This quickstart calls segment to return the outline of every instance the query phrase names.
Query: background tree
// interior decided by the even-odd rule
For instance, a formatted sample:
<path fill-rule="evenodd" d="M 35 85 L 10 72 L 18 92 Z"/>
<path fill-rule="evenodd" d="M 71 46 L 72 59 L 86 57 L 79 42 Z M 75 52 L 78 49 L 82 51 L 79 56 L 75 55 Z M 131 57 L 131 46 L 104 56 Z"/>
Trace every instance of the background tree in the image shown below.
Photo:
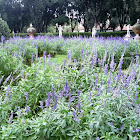
<path fill-rule="evenodd" d="M 115 0 L 117 1 L 111 0 L 0 0 L 0 12 L 2 16 L 2 17 L 8 24 L 11 30 L 11 31 L 20 32 L 26 32 L 27 28 L 28 28 L 30 23 L 32 23 L 35 28 L 36 28 L 38 32 L 47 32 L 48 26 L 53 25 L 57 23 L 63 25 L 69 21 L 70 21 L 71 27 L 71 31 L 74 31 L 75 28 L 78 23 L 79 22 L 84 21 L 83 24 L 84 27 L 86 32 L 90 31 L 94 25 L 96 25 L 94 26 L 100 25 L 101 32 L 102 31 L 107 30 L 106 27 L 106 23 L 107 19 L 109 19 L 111 24 L 111 26 L 114 30 L 115 24 L 119 23 L 122 31 L 124 24 L 129 24 L 133 25 L 139 17 L 140 13 L 140 0 Z"/>

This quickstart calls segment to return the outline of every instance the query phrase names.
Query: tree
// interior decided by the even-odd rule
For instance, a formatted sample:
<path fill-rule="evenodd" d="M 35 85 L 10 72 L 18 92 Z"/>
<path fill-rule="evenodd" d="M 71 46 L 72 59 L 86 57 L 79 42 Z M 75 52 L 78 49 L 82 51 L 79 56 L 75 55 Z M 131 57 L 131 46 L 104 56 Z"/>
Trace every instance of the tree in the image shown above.
<path fill-rule="evenodd" d="M 113 30 L 114 31 L 118 24 L 118 22 L 115 17 L 113 18 L 111 18 L 109 28 L 110 26 Z"/>
<path fill-rule="evenodd" d="M 131 6 L 135 3 L 134 2 L 133 0 L 119 0 L 113 1 L 115 0 L 111 0 L 109 1 L 110 5 L 109 7 L 111 10 L 109 11 L 113 12 L 111 11 L 115 12 L 118 19 L 121 30 L 123 29 L 124 23 L 125 25 L 128 20 L 129 22 L 129 15 L 131 10 Z M 111 13 L 110 14 L 111 16 Z"/>

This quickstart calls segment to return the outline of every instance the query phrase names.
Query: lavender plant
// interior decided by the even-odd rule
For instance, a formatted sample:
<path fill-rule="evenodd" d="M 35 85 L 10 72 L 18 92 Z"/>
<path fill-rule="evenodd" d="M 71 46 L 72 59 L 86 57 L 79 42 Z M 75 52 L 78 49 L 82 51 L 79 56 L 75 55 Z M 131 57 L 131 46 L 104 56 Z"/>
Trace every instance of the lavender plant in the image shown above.
<path fill-rule="evenodd" d="M 27 66 L 22 75 L 17 85 L 10 84 L 1 89 L 0 100 L 0 119 L 2 123 L 0 127 L 0 139 L 49 139 L 53 140 L 66 139 L 70 140 L 73 139 L 110 139 L 114 140 L 118 139 L 122 140 L 133 139 L 139 140 L 140 136 L 140 95 L 139 97 L 140 89 L 140 62 L 139 55 L 134 56 L 127 69 L 122 70 L 125 58 L 125 55 L 131 51 L 139 52 L 139 44 L 132 42 L 125 42 L 121 40 L 111 39 L 106 40 L 98 38 L 96 40 L 90 39 L 75 38 L 71 39 L 62 39 L 56 40 L 62 45 L 61 48 L 68 55 L 63 64 L 59 65 L 54 61 L 53 62 L 51 57 L 47 58 L 45 49 L 43 57 L 34 57 L 37 61 L 30 66 Z M 54 47 L 58 46 L 54 42 L 56 38 L 46 38 L 37 38 L 32 46 L 35 46 L 35 49 L 38 50 L 35 42 L 42 39 L 45 42 L 54 43 Z M 77 63 L 81 65 L 79 70 Z M 20 43 L 24 41 L 19 39 Z M 13 40 L 12 43 L 17 40 Z M 28 42 L 30 47 L 30 42 Z"/>

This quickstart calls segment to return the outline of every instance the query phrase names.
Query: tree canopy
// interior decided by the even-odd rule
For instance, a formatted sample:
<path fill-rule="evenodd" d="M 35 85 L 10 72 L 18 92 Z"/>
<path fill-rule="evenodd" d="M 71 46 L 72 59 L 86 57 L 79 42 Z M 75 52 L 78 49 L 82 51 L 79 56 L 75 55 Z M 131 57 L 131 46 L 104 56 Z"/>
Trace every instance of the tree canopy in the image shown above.
<path fill-rule="evenodd" d="M 115 0 L 117 1 L 111 0 L 0 0 L 0 11 L 2 19 L 4 19 L 8 24 L 11 30 L 11 31 L 20 32 L 25 32 L 30 23 L 32 23 L 39 33 L 40 32 L 47 32 L 47 29 L 49 25 L 54 25 L 57 23 L 63 25 L 68 22 L 71 26 L 71 30 L 73 31 L 78 22 L 80 22 L 83 18 L 84 22 L 83 24 L 85 28 L 85 31 L 88 31 L 94 26 L 100 25 L 101 30 L 105 29 L 105 27 L 107 19 L 109 19 L 111 23 L 110 27 L 114 28 L 118 23 L 120 25 L 121 29 L 123 28 L 124 24 L 134 24 L 139 17 L 140 13 L 139 6 L 140 8 L 140 0 Z"/>

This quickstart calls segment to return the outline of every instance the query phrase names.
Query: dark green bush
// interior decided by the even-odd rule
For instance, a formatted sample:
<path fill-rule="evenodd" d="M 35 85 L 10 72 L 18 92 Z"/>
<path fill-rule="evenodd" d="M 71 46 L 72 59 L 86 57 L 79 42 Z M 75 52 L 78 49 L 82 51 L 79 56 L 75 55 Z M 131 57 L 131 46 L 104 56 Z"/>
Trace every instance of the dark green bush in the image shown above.
<path fill-rule="evenodd" d="M 103 37 L 107 37 L 105 38 L 110 37 L 112 37 L 110 36 L 115 37 L 122 37 L 126 35 L 126 31 L 117 31 L 113 32 L 97 32 L 97 35 L 95 36 Z M 63 32 L 63 37 L 67 37 L 65 38 L 72 37 L 80 36 L 85 37 L 91 37 L 91 34 L 93 33 L 89 32 L 81 32 L 77 33 L 73 32 Z M 42 36 L 52 36 L 50 37 L 54 36 L 58 36 L 58 33 L 36 33 L 35 36 L 41 35 Z M 25 37 L 29 35 L 26 33 L 19 33 L 21 34 L 18 33 L 14 35 L 16 36 Z M 135 35 L 133 34 L 135 33 L 131 32 L 130 31 L 131 35 Z M 13 37 L 13 34 L 11 34 L 11 37 Z"/>
<path fill-rule="evenodd" d="M 10 30 L 6 22 L 0 18 L 0 38 L 3 34 L 4 37 L 9 38 L 10 36 Z"/>

